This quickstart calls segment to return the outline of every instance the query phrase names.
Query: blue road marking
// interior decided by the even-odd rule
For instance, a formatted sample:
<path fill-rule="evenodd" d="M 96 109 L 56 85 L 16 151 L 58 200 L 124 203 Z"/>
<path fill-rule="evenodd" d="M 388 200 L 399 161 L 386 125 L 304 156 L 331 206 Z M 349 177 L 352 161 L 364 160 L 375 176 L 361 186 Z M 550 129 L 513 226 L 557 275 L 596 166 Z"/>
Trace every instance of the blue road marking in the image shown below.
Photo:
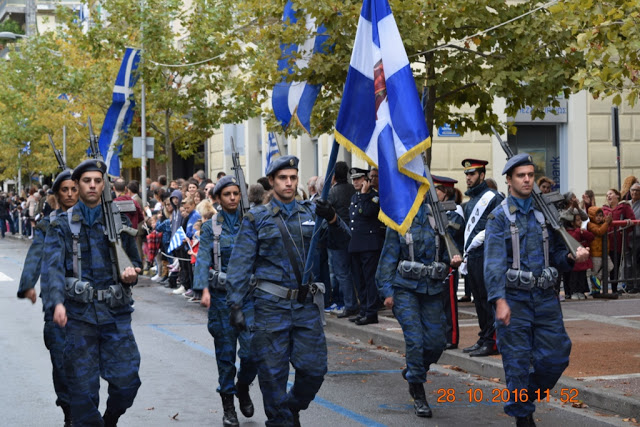
<path fill-rule="evenodd" d="M 316 396 L 314 402 L 345 417 L 368 427 L 385 427 L 387 426 L 350 410 L 341 406 Z M 203 346 L 189 340 L 157 324 L 148 324 L 149 327 L 164 334 L 181 343 L 185 344 L 194 349 L 210 356 L 215 357 L 215 352 Z M 337 374 L 356 374 L 389 373 L 399 373 L 399 370 L 391 370 L 387 371 L 331 371 L 328 373 Z M 290 387 L 294 384 L 288 381 L 288 386 Z M 164 326 L 174 326 L 165 323 Z"/>

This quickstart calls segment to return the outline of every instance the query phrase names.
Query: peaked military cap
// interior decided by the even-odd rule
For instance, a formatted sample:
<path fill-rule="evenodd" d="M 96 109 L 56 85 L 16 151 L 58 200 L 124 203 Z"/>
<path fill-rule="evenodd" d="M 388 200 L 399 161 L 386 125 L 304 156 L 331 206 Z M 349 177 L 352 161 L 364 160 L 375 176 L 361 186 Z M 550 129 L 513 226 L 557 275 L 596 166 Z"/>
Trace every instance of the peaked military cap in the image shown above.
<path fill-rule="evenodd" d="M 445 187 L 452 187 L 452 189 L 457 182 L 458 184 L 458 181 L 452 178 L 434 175 L 432 175 L 434 185 L 441 185 Z"/>
<path fill-rule="evenodd" d="M 80 163 L 74 170 L 70 178 L 77 181 L 85 172 L 96 171 L 103 173 L 106 173 L 106 164 L 101 160 L 93 159 L 89 159 Z"/>
<path fill-rule="evenodd" d="M 233 176 L 228 175 L 223 177 L 216 183 L 216 184 L 213 190 L 213 195 L 214 197 L 225 188 L 228 186 L 233 185 L 240 187 L 239 186 L 235 177 Z"/>
<path fill-rule="evenodd" d="M 51 189 L 51 194 L 55 194 L 59 190 L 61 185 L 63 181 L 70 180 L 72 179 L 72 175 L 73 171 L 69 169 L 66 169 L 60 173 L 56 178 L 53 183 Z"/>
<path fill-rule="evenodd" d="M 353 167 L 350 170 L 351 179 L 355 179 L 360 178 L 367 175 L 369 171 L 365 169 Z"/>
<path fill-rule="evenodd" d="M 465 174 L 474 172 L 478 169 L 484 169 L 489 162 L 484 160 L 474 159 L 468 158 L 463 160 L 461 164 L 464 168 L 464 172 Z"/>
<path fill-rule="evenodd" d="M 534 165 L 533 160 L 530 154 L 526 153 L 519 153 L 508 160 L 502 172 L 502 175 L 506 175 L 509 171 L 518 166 Z"/>
<path fill-rule="evenodd" d="M 269 166 L 266 172 L 267 177 L 268 176 L 272 175 L 276 172 L 283 169 L 294 169 L 298 170 L 298 166 L 299 160 L 298 158 L 292 155 L 285 155 L 287 156 L 282 156 L 274 160 Z"/>

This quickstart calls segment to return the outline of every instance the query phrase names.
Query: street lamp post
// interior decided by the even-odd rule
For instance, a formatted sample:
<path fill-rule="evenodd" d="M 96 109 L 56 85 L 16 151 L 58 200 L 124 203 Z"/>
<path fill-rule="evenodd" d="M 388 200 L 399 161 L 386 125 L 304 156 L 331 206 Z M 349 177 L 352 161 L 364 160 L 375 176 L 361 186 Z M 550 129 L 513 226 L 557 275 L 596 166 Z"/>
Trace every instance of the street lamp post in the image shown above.
<path fill-rule="evenodd" d="M 26 38 L 29 36 L 14 33 L 12 32 L 0 32 L 0 39 L 7 39 L 14 40 L 17 38 Z"/>

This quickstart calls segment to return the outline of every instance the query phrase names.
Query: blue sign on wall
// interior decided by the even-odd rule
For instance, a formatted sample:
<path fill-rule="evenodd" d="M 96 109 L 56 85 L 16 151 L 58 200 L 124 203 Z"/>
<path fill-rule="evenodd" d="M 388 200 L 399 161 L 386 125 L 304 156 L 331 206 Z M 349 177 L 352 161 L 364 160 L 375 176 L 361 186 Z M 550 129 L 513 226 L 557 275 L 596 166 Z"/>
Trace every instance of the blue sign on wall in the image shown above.
<path fill-rule="evenodd" d="M 439 137 L 460 137 L 461 135 L 457 133 L 451 128 L 450 124 L 447 123 L 442 126 L 438 128 L 438 132 L 437 132 Z"/>

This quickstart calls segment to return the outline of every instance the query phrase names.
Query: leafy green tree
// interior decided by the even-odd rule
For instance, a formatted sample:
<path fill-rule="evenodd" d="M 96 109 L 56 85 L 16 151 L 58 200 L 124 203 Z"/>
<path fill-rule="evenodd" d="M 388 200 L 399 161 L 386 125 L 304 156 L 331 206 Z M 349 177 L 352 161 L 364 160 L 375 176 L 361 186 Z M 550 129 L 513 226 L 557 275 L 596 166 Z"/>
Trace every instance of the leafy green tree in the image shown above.
<path fill-rule="evenodd" d="M 569 95 L 573 72 L 583 62 L 582 52 L 566 52 L 564 48 L 571 39 L 571 32 L 544 9 L 519 18 L 536 7 L 530 2 L 507 3 L 502 0 L 457 0 L 445 2 L 430 0 L 405 1 L 391 0 L 391 6 L 413 69 L 418 91 L 423 94 L 427 124 L 432 134 L 434 127 L 448 123 L 460 133 L 475 131 L 489 134 L 491 126 L 501 127 L 493 107 L 496 97 L 506 98 L 506 113 L 512 117 L 523 106 L 533 106 L 533 117 L 544 116 L 543 108 L 554 103 L 558 94 Z M 270 101 L 270 88 L 284 76 L 277 69 L 281 43 L 302 43 L 309 35 L 302 18 L 297 24 L 283 27 L 281 20 L 285 0 L 216 1 L 198 0 L 197 4 L 207 12 L 199 15 L 201 31 L 193 32 L 190 41 L 196 46 L 211 45 L 206 55 L 221 54 L 219 58 L 209 63 L 207 68 L 212 80 L 224 76 L 226 98 L 233 101 L 226 103 L 220 98 L 218 106 L 226 109 L 226 117 L 236 121 L 261 114 L 269 119 L 272 129 L 278 126 L 272 116 Z M 362 2 L 353 0 L 297 0 L 295 5 L 301 18 L 304 10 L 326 26 L 332 48 L 329 53 L 314 55 L 307 69 L 297 69 L 288 79 L 292 81 L 306 81 L 323 85 L 312 115 L 312 133 L 317 134 L 332 132 L 336 120 L 349 64 Z M 292 125 L 287 133 L 294 134 L 302 131 Z M 496 25 L 492 31 L 483 31 Z M 513 19 L 511 23 L 499 25 Z"/>
<path fill-rule="evenodd" d="M 584 54 L 585 62 L 577 71 L 573 77 L 577 90 L 587 89 L 595 98 L 613 96 L 612 102 L 619 105 L 625 96 L 626 102 L 631 106 L 635 105 L 640 94 L 640 6 L 637 1 L 621 0 L 596 1 L 590 0 L 570 0 L 558 4 L 550 8 L 556 18 L 565 26 L 570 29 L 572 39 L 564 51 L 569 55 L 578 52 Z"/>

